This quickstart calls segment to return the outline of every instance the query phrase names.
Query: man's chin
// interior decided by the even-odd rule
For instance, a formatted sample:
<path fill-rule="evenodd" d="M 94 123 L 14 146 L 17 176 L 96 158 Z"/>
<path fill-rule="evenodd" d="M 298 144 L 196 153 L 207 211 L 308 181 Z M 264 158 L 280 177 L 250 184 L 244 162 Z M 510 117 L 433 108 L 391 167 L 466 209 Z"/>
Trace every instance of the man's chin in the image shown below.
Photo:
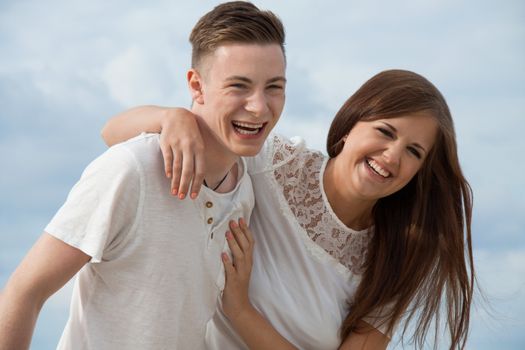
<path fill-rule="evenodd" d="M 242 157 L 251 157 L 255 156 L 259 153 L 262 148 L 262 144 L 257 146 L 253 146 L 245 147 L 247 146 L 241 147 L 237 147 L 234 151 L 235 154 Z"/>

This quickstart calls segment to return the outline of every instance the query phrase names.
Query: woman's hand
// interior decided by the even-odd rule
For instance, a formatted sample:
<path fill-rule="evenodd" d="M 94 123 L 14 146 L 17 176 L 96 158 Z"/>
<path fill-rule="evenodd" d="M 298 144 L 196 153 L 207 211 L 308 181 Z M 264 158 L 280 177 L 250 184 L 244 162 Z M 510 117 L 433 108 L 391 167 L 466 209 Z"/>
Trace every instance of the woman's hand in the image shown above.
<path fill-rule="evenodd" d="M 222 253 L 222 260 L 225 268 L 226 282 L 222 297 L 224 314 L 231 320 L 238 319 L 246 312 L 252 309 L 248 294 L 249 284 L 253 260 L 253 252 L 254 242 L 252 234 L 247 226 L 245 220 L 240 218 L 238 224 L 234 221 L 230 221 L 230 230 L 226 234 L 226 238 L 231 251 L 233 261 L 229 258 L 227 253 Z"/>
<path fill-rule="evenodd" d="M 192 112 L 182 108 L 166 108 L 161 119 L 160 145 L 164 160 L 164 165 L 166 176 L 172 179 L 171 184 L 171 193 L 183 199 L 189 194 L 192 199 L 196 198 L 201 188 L 204 178 L 205 167 L 204 156 L 204 144 L 196 117 Z"/>
<path fill-rule="evenodd" d="M 279 333 L 252 305 L 249 299 L 248 291 L 253 261 L 254 240 L 251 232 L 243 219 L 239 219 L 238 225 L 235 221 L 230 222 L 230 231 L 225 234 L 232 253 L 232 259 L 225 253 L 221 254 L 225 269 L 226 281 L 222 297 L 223 311 L 230 321 L 232 326 L 241 337 L 249 348 L 253 350 L 294 350 L 298 349 Z"/>
<path fill-rule="evenodd" d="M 160 146 L 164 160 L 164 170 L 167 177 L 172 179 L 170 192 L 182 199 L 189 193 L 191 198 L 196 198 L 203 183 L 205 170 L 204 153 L 204 144 L 196 116 L 184 108 L 152 106 L 140 106 L 125 111 L 111 118 L 104 127 L 101 133 L 104 142 L 109 146 L 125 141 L 143 132 L 160 133 Z"/>

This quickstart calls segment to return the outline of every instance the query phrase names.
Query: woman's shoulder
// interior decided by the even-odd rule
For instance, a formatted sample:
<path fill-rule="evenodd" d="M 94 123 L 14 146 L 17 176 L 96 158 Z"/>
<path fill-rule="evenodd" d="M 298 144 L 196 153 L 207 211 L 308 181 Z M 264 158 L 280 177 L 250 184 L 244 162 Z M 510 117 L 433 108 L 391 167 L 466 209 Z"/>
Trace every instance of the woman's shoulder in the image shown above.
<path fill-rule="evenodd" d="M 268 145 L 271 147 L 270 154 L 271 152 L 271 167 L 274 169 L 280 167 L 307 152 L 306 143 L 304 139 L 298 136 L 288 138 L 282 135 L 278 134 L 273 134 Z"/>
<path fill-rule="evenodd" d="M 260 152 L 257 156 L 245 158 L 248 164 L 248 171 L 252 174 L 263 172 L 274 171 L 279 168 L 286 167 L 293 167 L 311 158 L 315 158 L 324 157 L 321 152 L 309 149 L 304 139 L 298 136 L 289 138 L 280 134 L 271 134 L 266 141 Z"/>

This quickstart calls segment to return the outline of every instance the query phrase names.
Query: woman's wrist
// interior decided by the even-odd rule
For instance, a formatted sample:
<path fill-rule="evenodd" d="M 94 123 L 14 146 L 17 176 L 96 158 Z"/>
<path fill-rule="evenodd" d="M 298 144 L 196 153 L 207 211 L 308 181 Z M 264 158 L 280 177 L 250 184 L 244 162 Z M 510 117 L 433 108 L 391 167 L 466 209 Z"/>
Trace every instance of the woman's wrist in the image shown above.
<path fill-rule="evenodd" d="M 172 113 L 174 108 L 165 107 L 161 107 L 161 109 L 159 115 L 159 123 L 160 129 L 161 131 L 165 129 L 169 124 L 173 117 Z"/>
<path fill-rule="evenodd" d="M 259 315 L 258 311 L 256 310 L 250 302 L 248 302 L 243 306 L 229 312 L 224 311 L 226 315 L 230 321 L 234 324 L 243 324 L 252 320 Z"/>
<path fill-rule="evenodd" d="M 160 117 L 159 122 L 161 130 L 162 130 L 174 123 L 175 121 L 180 119 L 189 118 L 195 119 L 195 116 L 188 110 L 184 108 L 178 107 L 157 107 L 160 108 Z M 195 124 L 197 122 L 194 120 Z"/>

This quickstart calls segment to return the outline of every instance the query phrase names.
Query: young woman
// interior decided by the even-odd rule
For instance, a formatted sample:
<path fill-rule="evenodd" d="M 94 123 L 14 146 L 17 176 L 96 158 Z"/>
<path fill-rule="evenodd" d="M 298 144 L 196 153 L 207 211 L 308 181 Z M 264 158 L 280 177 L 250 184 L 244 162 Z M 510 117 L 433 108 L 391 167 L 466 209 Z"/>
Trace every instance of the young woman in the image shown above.
<path fill-rule="evenodd" d="M 207 341 L 211 348 L 243 348 L 243 343 L 233 334 L 232 325 L 249 348 L 291 347 L 325 349 L 384 349 L 395 327 L 402 321 L 404 334 L 410 322 L 415 326 L 413 338 L 416 348 L 422 348 L 430 327 L 437 327 L 444 320 L 450 336 L 450 348 L 464 348 L 467 337 L 474 279 L 471 237 L 472 192 L 459 166 L 453 123 L 449 109 L 441 93 L 424 77 L 409 71 L 389 70 L 374 76 L 346 101 L 333 120 L 327 140 L 327 156 L 306 148 L 301 141 L 293 142 L 278 136 L 269 139 L 259 155 L 247 160 L 257 200 L 250 225 L 256 240 L 256 246 L 244 224 L 232 227 L 233 234 L 228 234 L 234 264 L 224 256 L 227 282 L 222 301 L 223 305 L 208 326 Z M 115 143 L 143 131 L 163 132 L 163 154 L 168 155 L 167 170 L 174 161 L 175 184 L 179 193 L 186 193 L 193 168 L 193 153 L 177 149 L 180 144 L 196 144 L 197 124 L 181 110 L 166 114 L 169 109 L 145 107 L 122 114 L 109 123 L 103 133 L 106 142 Z M 241 138 L 265 127 L 231 125 Z M 181 185 L 179 173 L 183 163 L 185 170 Z"/>

